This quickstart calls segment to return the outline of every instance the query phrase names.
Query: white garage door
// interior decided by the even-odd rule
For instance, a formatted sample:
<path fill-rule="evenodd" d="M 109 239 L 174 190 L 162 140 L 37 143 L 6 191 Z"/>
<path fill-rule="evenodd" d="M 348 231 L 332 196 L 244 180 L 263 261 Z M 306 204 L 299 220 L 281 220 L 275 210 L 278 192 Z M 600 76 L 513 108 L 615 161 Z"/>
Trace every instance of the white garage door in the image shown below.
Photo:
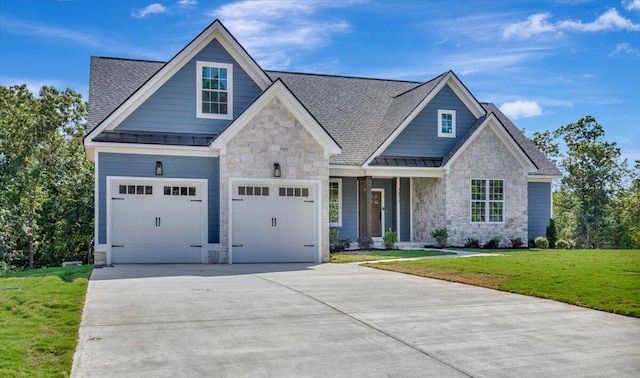
<path fill-rule="evenodd" d="M 232 257 L 233 263 L 280 262 L 314 262 L 317 251 L 317 244 L 315 216 L 315 194 L 313 186 L 249 184 L 244 183 L 232 185 Z"/>
<path fill-rule="evenodd" d="M 195 182 L 129 180 L 127 181 L 112 181 L 111 187 L 111 263 L 202 263 L 203 211 L 203 184 Z"/>

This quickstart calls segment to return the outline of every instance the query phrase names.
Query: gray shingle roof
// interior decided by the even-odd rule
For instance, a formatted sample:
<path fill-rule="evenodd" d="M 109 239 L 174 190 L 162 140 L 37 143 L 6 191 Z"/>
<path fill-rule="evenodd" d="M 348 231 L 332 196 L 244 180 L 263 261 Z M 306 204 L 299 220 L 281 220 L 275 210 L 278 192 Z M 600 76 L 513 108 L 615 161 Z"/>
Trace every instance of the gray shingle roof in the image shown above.
<path fill-rule="evenodd" d="M 163 62 L 114 58 L 92 56 L 90 66 L 89 100 L 88 113 L 88 128 L 89 132 L 97 126 L 165 64 Z"/>
<path fill-rule="evenodd" d="M 338 165 L 362 165 L 431 91 L 435 88 L 446 73 L 424 83 L 419 82 L 272 71 L 265 72 L 273 81 L 279 77 L 342 148 L 342 153 L 331 158 L 331 163 Z M 89 95 L 88 128 L 90 132 L 105 119 L 163 66 L 164 62 L 101 57 L 92 57 Z M 494 104 L 482 103 L 488 113 L 493 112 L 539 169 L 538 175 L 561 175 L 558 170 Z M 443 165 L 481 123 L 482 117 L 443 159 Z"/>

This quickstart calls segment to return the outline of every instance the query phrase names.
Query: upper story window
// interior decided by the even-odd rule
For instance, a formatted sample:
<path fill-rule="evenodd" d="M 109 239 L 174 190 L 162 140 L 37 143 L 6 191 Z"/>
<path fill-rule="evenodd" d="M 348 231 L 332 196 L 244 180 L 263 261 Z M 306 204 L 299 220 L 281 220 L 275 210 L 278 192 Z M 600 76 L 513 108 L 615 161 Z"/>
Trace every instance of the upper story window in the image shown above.
<path fill-rule="evenodd" d="M 233 67 L 231 64 L 197 61 L 197 68 L 196 94 L 197 100 L 197 118 L 233 119 Z"/>
<path fill-rule="evenodd" d="M 438 137 L 444 137 L 455 138 L 456 134 L 456 110 L 444 110 L 440 109 L 438 112 Z"/>
<path fill-rule="evenodd" d="M 471 179 L 471 222 L 480 222 L 499 223 L 503 222 L 504 216 L 504 180 Z"/>

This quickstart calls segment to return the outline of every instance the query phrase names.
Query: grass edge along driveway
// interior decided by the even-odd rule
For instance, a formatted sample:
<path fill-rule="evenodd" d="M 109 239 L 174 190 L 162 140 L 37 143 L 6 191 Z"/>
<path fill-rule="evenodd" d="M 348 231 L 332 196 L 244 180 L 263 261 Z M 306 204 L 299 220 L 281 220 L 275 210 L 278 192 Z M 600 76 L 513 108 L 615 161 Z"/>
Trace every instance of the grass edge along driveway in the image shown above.
<path fill-rule="evenodd" d="M 363 264 L 369 267 L 468 284 L 554 300 L 585 307 L 636 317 L 640 317 L 640 250 L 545 250 L 528 252 L 499 252 L 502 256 L 404 261 Z"/>
<path fill-rule="evenodd" d="M 433 256 L 444 255 L 451 255 L 455 253 L 437 250 L 370 250 L 368 251 L 348 251 L 335 253 L 331 254 L 330 261 L 332 263 L 347 263 L 392 259 Z"/>
<path fill-rule="evenodd" d="M 39 269 L 0 275 L 0 305 L 0 376 L 26 377 L 70 376 L 74 352 L 77 344 L 78 332 L 90 274 L 93 266 L 87 266 Z"/>

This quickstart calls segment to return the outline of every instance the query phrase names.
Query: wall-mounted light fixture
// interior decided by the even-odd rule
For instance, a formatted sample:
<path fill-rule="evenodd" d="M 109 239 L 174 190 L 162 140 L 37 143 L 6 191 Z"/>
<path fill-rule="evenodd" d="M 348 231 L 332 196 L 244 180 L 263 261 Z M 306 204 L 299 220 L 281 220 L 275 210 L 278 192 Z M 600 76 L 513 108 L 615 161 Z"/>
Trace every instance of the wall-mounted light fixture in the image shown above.
<path fill-rule="evenodd" d="M 281 177 L 281 168 L 279 163 L 274 163 L 273 168 L 273 177 Z"/>
<path fill-rule="evenodd" d="M 156 161 L 155 175 L 156 174 L 158 176 L 162 176 L 163 174 L 163 169 L 162 162 L 160 161 Z"/>

